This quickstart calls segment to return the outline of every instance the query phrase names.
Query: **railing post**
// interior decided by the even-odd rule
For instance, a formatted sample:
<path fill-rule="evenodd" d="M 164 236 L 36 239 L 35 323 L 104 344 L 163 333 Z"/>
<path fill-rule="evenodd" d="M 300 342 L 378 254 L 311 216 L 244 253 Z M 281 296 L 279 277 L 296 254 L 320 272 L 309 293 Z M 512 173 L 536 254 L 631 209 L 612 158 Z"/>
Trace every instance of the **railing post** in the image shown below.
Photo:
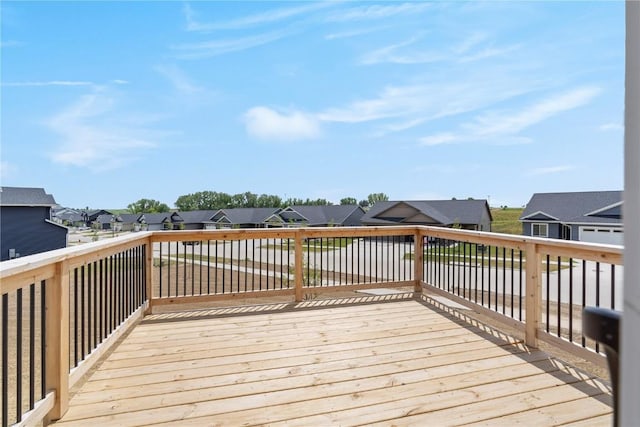
<path fill-rule="evenodd" d="M 68 409 L 69 397 L 69 275 L 69 265 L 67 261 L 61 261 L 56 264 L 56 274 L 46 287 L 46 297 L 45 302 L 46 312 L 45 316 L 46 328 L 45 344 L 46 348 L 46 358 L 45 362 L 46 370 L 46 391 L 55 391 L 55 402 L 54 406 L 45 419 L 45 425 L 54 420 L 60 419 Z"/>
<path fill-rule="evenodd" d="M 539 328 L 541 313 L 541 268 L 542 258 L 535 243 L 526 243 L 526 283 L 525 312 L 526 317 L 525 328 L 525 344 L 534 348 L 538 346 L 537 339 L 537 332 Z"/>
<path fill-rule="evenodd" d="M 295 265 L 295 301 L 300 303 L 303 299 L 303 255 L 303 238 L 301 230 L 296 230 L 295 237 L 295 255 L 294 259 Z"/>
<path fill-rule="evenodd" d="M 422 286 L 424 267 L 424 256 L 423 235 L 420 229 L 421 228 L 417 228 L 414 237 L 414 293 L 418 294 L 422 294 Z"/>
<path fill-rule="evenodd" d="M 151 314 L 152 309 L 151 302 L 153 295 L 153 283 L 154 279 L 153 274 L 153 243 L 150 235 L 146 242 L 146 248 L 145 271 L 145 287 L 146 297 L 148 302 L 147 307 L 145 311 L 144 315 Z"/>

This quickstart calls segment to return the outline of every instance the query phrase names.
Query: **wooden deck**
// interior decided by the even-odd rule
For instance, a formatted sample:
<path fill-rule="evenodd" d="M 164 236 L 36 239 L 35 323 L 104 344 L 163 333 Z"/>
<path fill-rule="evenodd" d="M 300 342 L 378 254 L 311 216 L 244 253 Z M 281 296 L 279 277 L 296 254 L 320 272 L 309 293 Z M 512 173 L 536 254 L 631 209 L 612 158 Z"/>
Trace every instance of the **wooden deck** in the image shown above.
<path fill-rule="evenodd" d="M 483 325 L 469 323 L 424 301 L 404 300 L 393 296 L 335 301 L 316 301 L 298 304 L 212 310 L 186 314 L 149 316 L 137 326 L 91 375 L 71 401 L 70 408 L 58 426 L 151 425 L 277 425 L 296 426 L 371 425 L 457 425 L 466 424 L 513 425 L 517 423 L 539 426 L 565 424 L 610 426 L 613 418 L 609 385 Z"/>

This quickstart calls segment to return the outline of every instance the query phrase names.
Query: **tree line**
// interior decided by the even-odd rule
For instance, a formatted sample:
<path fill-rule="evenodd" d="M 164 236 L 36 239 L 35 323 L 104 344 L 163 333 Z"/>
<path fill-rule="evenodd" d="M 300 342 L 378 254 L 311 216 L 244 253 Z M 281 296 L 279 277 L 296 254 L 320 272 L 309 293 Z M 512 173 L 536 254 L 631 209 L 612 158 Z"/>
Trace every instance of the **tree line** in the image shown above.
<path fill-rule="evenodd" d="M 304 205 L 308 206 L 319 205 L 332 205 L 333 203 L 325 199 L 309 199 L 291 198 L 283 199 L 276 195 L 260 194 L 260 195 L 249 192 L 240 193 L 232 195 L 223 192 L 209 191 L 198 192 L 179 196 L 175 203 L 175 207 L 180 211 L 207 210 L 212 210 L 236 208 L 282 208 L 293 205 Z M 144 198 L 128 205 L 127 209 L 132 213 L 159 213 L 171 211 L 168 205 L 157 200 Z M 372 193 L 365 199 L 359 201 L 351 196 L 340 199 L 340 205 L 359 205 L 365 208 L 370 206 L 379 201 L 386 201 L 390 199 L 385 193 Z"/>

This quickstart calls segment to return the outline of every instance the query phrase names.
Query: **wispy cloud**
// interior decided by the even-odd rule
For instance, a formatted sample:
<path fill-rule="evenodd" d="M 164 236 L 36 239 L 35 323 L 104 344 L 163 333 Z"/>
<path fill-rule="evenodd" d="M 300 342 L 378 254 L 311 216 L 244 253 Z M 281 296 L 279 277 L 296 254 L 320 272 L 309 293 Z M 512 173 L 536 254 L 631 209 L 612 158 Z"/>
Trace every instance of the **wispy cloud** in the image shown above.
<path fill-rule="evenodd" d="M 537 168 L 533 169 L 528 172 L 528 175 L 533 176 L 547 175 L 560 173 L 570 171 L 575 169 L 575 166 L 571 165 L 560 165 L 558 166 L 545 167 Z"/>
<path fill-rule="evenodd" d="M 434 51 L 423 51 L 399 52 L 402 48 L 414 45 L 423 36 L 416 36 L 401 42 L 383 47 L 364 54 L 360 59 L 359 63 L 365 65 L 370 65 L 382 63 L 409 64 L 432 63 L 447 60 L 450 56 Z"/>
<path fill-rule="evenodd" d="M 232 30 L 243 29 L 268 24 L 278 23 L 278 22 L 333 6 L 332 2 L 317 2 L 294 7 L 282 8 L 254 14 L 234 19 L 216 22 L 198 22 L 196 19 L 196 13 L 189 4 L 186 4 L 183 9 L 187 23 L 186 27 L 188 31 L 203 32 L 210 32 L 220 30 Z"/>
<path fill-rule="evenodd" d="M 501 112 L 488 112 L 476 117 L 472 122 L 461 125 L 457 132 L 443 132 L 430 135 L 420 139 L 421 144 L 429 146 L 474 141 L 489 141 L 494 144 L 519 144 L 532 142 L 529 138 L 518 135 L 521 131 L 563 112 L 577 108 L 588 103 L 602 91 L 597 87 L 583 87 L 552 96 L 519 111 Z"/>
<path fill-rule="evenodd" d="M 336 22 L 358 21 L 381 19 L 399 15 L 415 14 L 420 13 L 432 7 L 431 3 L 401 3 L 403 4 L 383 5 L 372 5 L 353 7 L 334 12 L 327 17 L 327 21 Z"/>
<path fill-rule="evenodd" d="M 2 83 L 2 86 L 17 87 L 30 87 L 53 86 L 94 86 L 95 83 L 87 81 L 61 81 L 55 80 L 53 81 L 39 81 L 17 82 L 6 82 Z"/>
<path fill-rule="evenodd" d="M 299 111 L 295 111 L 287 113 L 281 113 L 270 108 L 260 106 L 249 109 L 245 114 L 243 118 L 246 126 L 247 133 L 253 137 L 264 140 L 279 141 L 292 141 L 317 138 L 320 134 L 320 129 L 318 121 L 311 115 Z"/>
<path fill-rule="evenodd" d="M 15 40 L 4 40 L 0 42 L 0 48 L 6 48 L 23 46 L 24 44 L 25 43 Z"/>
<path fill-rule="evenodd" d="M 153 69 L 168 79 L 178 92 L 188 95 L 204 92 L 204 88 L 194 83 L 186 74 L 182 69 L 175 65 L 159 65 L 154 67 Z"/>
<path fill-rule="evenodd" d="M 149 129 L 130 127 L 131 116 L 117 116 L 116 99 L 102 92 L 82 96 L 78 101 L 48 120 L 47 125 L 61 137 L 61 143 L 50 155 L 53 161 L 60 164 L 85 168 L 98 172 L 116 169 L 129 162 L 145 150 L 153 148 L 156 144 L 152 140 L 158 133 Z"/>
<path fill-rule="evenodd" d="M 402 86 L 391 86 L 384 88 L 376 98 L 355 101 L 344 107 L 336 107 L 330 108 L 318 114 L 320 120 L 332 122 L 357 123 L 377 120 L 392 119 L 401 119 L 400 128 L 405 125 L 415 126 L 421 121 L 426 121 L 458 114 L 471 112 L 495 103 L 533 90 L 534 84 L 526 88 L 511 81 L 507 78 L 494 81 L 489 84 L 480 76 L 462 81 L 448 81 Z"/>
<path fill-rule="evenodd" d="M 618 123 L 605 123 L 597 128 L 601 131 L 624 131 L 624 127 L 622 124 Z"/>
<path fill-rule="evenodd" d="M 324 36 L 325 40 L 334 40 L 350 38 L 366 35 L 388 28 L 384 27 L 378 26 L 380 27 L 366 28 L 358 29 L 340 32 L 332 33 L 328 34 Z"/>
<path fill-rule="evenodd" d="M 521 45 L 512 45 L 501 47 L 495 47 L 488 39 L 486 34 L 476 33 L 449 47 L 444 47 L 438 50 L 415 46 L 425 38 L 425 34 L 419 34 L 401 42 L 382 47 L 366 53 L 358 60 L 361 65 L 372 65 L 382 63 L 405 64 L 418 64 L 442 62 L 461 63 L 473 62 L 500 56 L 504 56 L 519 49 Z"/>
<path fill-rule="evenodd" d="M 510 134 L 515 134 L 526 128 L 538 123 L 560 113 L 585 105 L 601 92 L 600 88 L 592 87 L 585 87 L 572 90 L 568 92 L 553 96 L 520 111 L 515 113 L 488 113 L 479 117 L 468 127 L 475 135 L 482 136 L 488 136 Z"/>
<path fill-rule="evenodd" d="M 264 45 L 278 40 L 291 34 L 289 30 L 278 30 L 271 32 L 232 39 L 227 39 L 213 40 L 196 43 L 179 44 L 170 46 L 171 49 L 177 52 L 177 57 L 183 59 L 199 59 L 212 57 L 228 53 L 245 50 Z"/>

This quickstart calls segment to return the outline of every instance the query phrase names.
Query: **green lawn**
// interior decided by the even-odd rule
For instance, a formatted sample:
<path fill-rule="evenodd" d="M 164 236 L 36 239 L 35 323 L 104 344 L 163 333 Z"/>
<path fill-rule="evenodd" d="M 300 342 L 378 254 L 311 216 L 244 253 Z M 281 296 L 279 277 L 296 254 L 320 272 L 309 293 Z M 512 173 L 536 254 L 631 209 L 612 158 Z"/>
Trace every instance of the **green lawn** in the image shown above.
<path fill-rule="evenodd" d="M 491 231 L 498 233 L 514 234 L 518 235 L 522 235 L 522 226 L 518 219 L 519 219 L 524 209 L 522 208 L 508 208 L 504 209 L 500 208 L 492 208 L 491 212 L 493 219 Z"/>

